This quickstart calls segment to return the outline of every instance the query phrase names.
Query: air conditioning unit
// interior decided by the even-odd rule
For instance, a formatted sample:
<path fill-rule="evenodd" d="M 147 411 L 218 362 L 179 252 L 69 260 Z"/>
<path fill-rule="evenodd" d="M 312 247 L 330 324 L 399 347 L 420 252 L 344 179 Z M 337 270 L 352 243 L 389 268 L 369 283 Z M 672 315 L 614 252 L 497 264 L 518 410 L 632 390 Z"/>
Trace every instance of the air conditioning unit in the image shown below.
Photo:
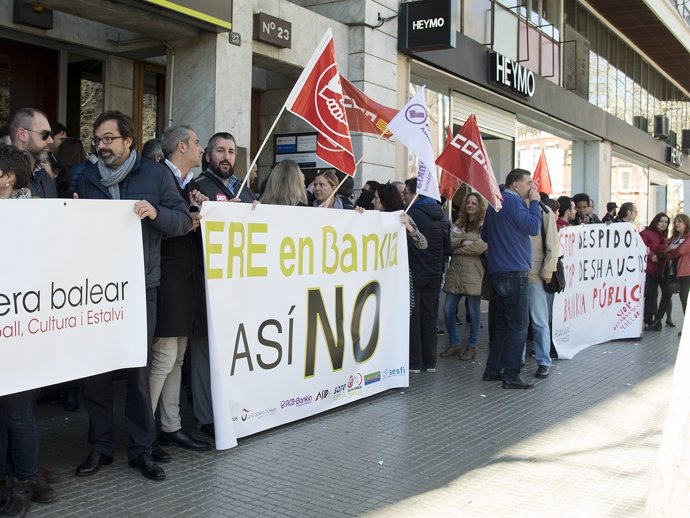
<path fill-rule="evenodd" d="M 681 135 L 681 151 L 687 155 L 690 155 L 690 129 L 683 129 Z"/>
<path fill-rule="evenodd" d="M 654 115 L 654 137 L 660 139 L 667 139 L 669 135 L 669 120 L 667 116 L 663 115 Z"/>
<path fill-rule="evenodd" d="M 648 119 L 644 117 L 640 116 L 634 116 L 633 119 L 633 126 L 647 133 L 648 131 Z"/>

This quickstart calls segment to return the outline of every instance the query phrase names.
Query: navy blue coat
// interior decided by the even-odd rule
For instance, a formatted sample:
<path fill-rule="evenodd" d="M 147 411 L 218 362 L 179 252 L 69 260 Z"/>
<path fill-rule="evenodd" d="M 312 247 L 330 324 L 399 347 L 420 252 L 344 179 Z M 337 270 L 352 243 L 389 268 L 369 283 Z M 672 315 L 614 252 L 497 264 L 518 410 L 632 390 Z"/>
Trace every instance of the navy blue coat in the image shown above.
<path fill-rule="evenodd" d="M 192 220 L 187 206 L 178 189 L 172 176 L 166 166 L 137 157 L 133 170 L 119 185 L 121 200 L 146 200 L 156 208 L 158 214 L 154 222 L 147 218 L 142 221 L 142 231 L 146 284 L 147 288 L 159 286 L 161 276 L 161 241 L 163 236 L 172 237 L 185 235 L 191 230 Z M 89 199 L 112 199 L 108 189 L 102 185 L 97 165 L 92 164 L 80 175 L 77 185 L 77 192 L 80 198 Z"/>
<path fill-rule="evenodd" d="M 427 197 L 420 197 L 409 209 L 408 214 L 415 223 L 422 234 L 426 237 L 428 245 L 426 249 L 419 249 L 413 246 L 408 246 L 408 254 L 410 271 L 412 278 L 416 279 L 442 276 L 446 262 L 451 253 L 450 244 L 450 228 L 449 221 L 436 201 Z"/>

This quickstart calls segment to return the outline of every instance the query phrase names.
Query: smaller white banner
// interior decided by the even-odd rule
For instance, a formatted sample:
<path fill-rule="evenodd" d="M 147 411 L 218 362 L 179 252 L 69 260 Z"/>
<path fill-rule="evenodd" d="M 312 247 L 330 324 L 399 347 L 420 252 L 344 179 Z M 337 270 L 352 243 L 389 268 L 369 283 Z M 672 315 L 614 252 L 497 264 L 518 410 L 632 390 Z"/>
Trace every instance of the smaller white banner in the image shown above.
<path fill-rule="evenodd" d="M 0 396 L 127 367 L 145 366 L 147 358 L 146 308 L 141 222 L 133 210 L 135 201 L 53 200 L 2 200 L 0 204 L 0 221 L 4 222 L 5 244 L 0 255 Z"/>
<path fill-rule="evenodd" d="M 234 447 L 236 439 L 358 400 L 391 388 L 408 386 L 409 286 L 406 234 L 398 213 L 371 211 L 359 215 L 356 211 L 261 205 L 209 202 L 202 206 L 214 420 L 217 449 Z"/>
<path fill-rule="evenodd" d="M 566 280 L 566 289 L 555 296 L 553 307 L 553 340 L 560 359 L 571 359 L 577 352 L 590 346 L 612 340 L 640 337 L 643 325 L 643 297 L 647 249 L 635 227 L 629 223 L 615 223 L 610 225 L 600 224 L 571 226 L 561 229 L 559 235 Z"/>

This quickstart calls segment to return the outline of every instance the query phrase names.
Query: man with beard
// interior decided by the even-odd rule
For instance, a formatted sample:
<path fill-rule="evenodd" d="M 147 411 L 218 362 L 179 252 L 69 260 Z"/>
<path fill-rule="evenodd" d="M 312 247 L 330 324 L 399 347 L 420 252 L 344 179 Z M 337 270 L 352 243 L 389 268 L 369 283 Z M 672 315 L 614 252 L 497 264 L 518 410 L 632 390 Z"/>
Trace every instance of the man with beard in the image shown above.
<path fill-rule="evenodd" d="M 186 187 L 189 192 L 197 191 L 212 201 L 237 201 L 251 203 L 255 198 L 248 186 L 243 187 L 238 200 L 237 195 L 241 182 L 233 173 L 236 160 L 236 142 L 234 136 L 226 132 L 218 132 L 209 139 L 204 158 L 208 167 Z M 211 438 L 215 438 L 211 386 L 209 344 L 206 330 L 201 318 L 195 317 L 195 330 L 191 343 L 191 381 L 194 412 L 199 424 L 199 429 Z M 205 294 L 201 290 L 195 294 L 195 315 L 205 315 Z M 201 247 L 200 233 L 197 233 L 198 246 Z"/>
<path fill-rule="evenodd" d="M 151 359 L 151 347 L 156 321 L 157 298 L 161 275 L 161 241 L 163 237 L 175 237 L 187 234 L 192 229 L 192 218 L 169 170 L 164 165 L 141 159 L 136 152 L 135 130 L 131 118 L 118 111 L 102 113 L 93 124 L 93 143 L 99 156 L 98 163 L 89 165 L 78 179 L 77 191 L 80 198 L 107 200 L 136 200 L 134 211 L 142 221 L 142 233 L 146 287 L 148 358 Z M 153 459 L 152 451 L 156 433 L 149 388 L 149 364 L 143 367 L 131 368 L 121 370 L 127 382 L 125 413 L 129 435 L 128 457 L 130 466 L 139 469 L 145 477 L 154 480 L 165 480 L 165 472 L 153 460 L 165 461 L 170 459 Z M 90 455 L 77 467 L 76 474 L 80 476 L 94 475 L 102 466 L 113 463 L 114 435 L 112 374 L 104 373 L 84 379 L 83 399 L 90 418 L 88 441 L 91 447 Z M 117 245 L 117 236 L 113 236 L 113 242 Z"/>
<path fill-rule="evenodd" d="M 32 174 L 30 179 L 29 186 L 32 196 L 43 198 L 58 198 L 57 189 L 53 179 L 42 164 L 49 160 L 50 147 L 53 143 L 52 131 L 46 115 L 42 112 L 33 108 L 23 108 L 17 111 L 10 125 L 10 137 L 13 145 L 28 154 L 32 169 Z"/>
<path fill-rule="evenodd" d="M 208 166 L 193 183 L 192 189 L 196 189 L 213 201 L 229 201 L 235 199 L 240 188 L 241 182 L 234 174 L 234 170 L 236 159 L 236 140 L 232 134 L 225 132 L 218 132 L 209 139 L 205 154 L 205 159 Z M 239 201 L 249 203 L 255 199 L 250 189 L 246 186 L 241 190 Z"/>

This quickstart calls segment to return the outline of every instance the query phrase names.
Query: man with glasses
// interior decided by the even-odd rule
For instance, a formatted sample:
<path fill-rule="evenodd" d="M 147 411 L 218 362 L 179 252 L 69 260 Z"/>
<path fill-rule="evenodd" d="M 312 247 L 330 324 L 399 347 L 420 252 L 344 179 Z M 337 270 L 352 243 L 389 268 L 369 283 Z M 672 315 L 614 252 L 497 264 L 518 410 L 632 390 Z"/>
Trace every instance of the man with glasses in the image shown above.
<path fill-rule="evenodd" d="M 89 165 L 79 178 L 76 190 L 80 198 L 107 200 L 137 200 L 133 209 L 142 222 L 147 309 L 148 358 L 151 359 L 151 349 L 156 320 L 157 298 L 161 275 L 161 241 L 163 237 L 175 237 L 187 234 L 192 229 L 192 220 L 186 203 L 180 194 L 172 176 L 164 165 L 141 159 L 136 150 L 135 130 L 131 118 L 118 111 L 102 113 L 93 124 L 94 137 L 93 142 L 98 154 L 98 163 Z M 145 477 L 154 480 L 165 480 L 165 472 L 153 461 L 165 462 L 170 460 L 169 454 L 153 459 L 152 451 L 156 433 L 149 389 L 150 362 L 147 366 L 122 370 L 127 382 L 125 409 L 130 442 L 128 449 L 129 465 L 140 470 Z M 91 447 L 90 455 L 77 467 L 76 474 L 80 476 L 94 475 L 103 465 L 111 464 L 113 460 L 114 427 L 113 418 L 113 391 L 111 372 L 84 379 L 83 399 L 90 418 L 88 441 Z"/>
<path fill-rule="evenodd" d="M 43 164 L 49 160 L 50 147 L 53 141 L 51 128 L 45 113 L 33 108 L 22 108 L 16 112 L 10 125 L 10 137 L 13 145 L 19 149 L 26 152 L 31 163 L 32 171 L 29 186 L 32 196 L 43 198 L 58 198 L 57 189 L 53 179 L 44 168 Z"/>

